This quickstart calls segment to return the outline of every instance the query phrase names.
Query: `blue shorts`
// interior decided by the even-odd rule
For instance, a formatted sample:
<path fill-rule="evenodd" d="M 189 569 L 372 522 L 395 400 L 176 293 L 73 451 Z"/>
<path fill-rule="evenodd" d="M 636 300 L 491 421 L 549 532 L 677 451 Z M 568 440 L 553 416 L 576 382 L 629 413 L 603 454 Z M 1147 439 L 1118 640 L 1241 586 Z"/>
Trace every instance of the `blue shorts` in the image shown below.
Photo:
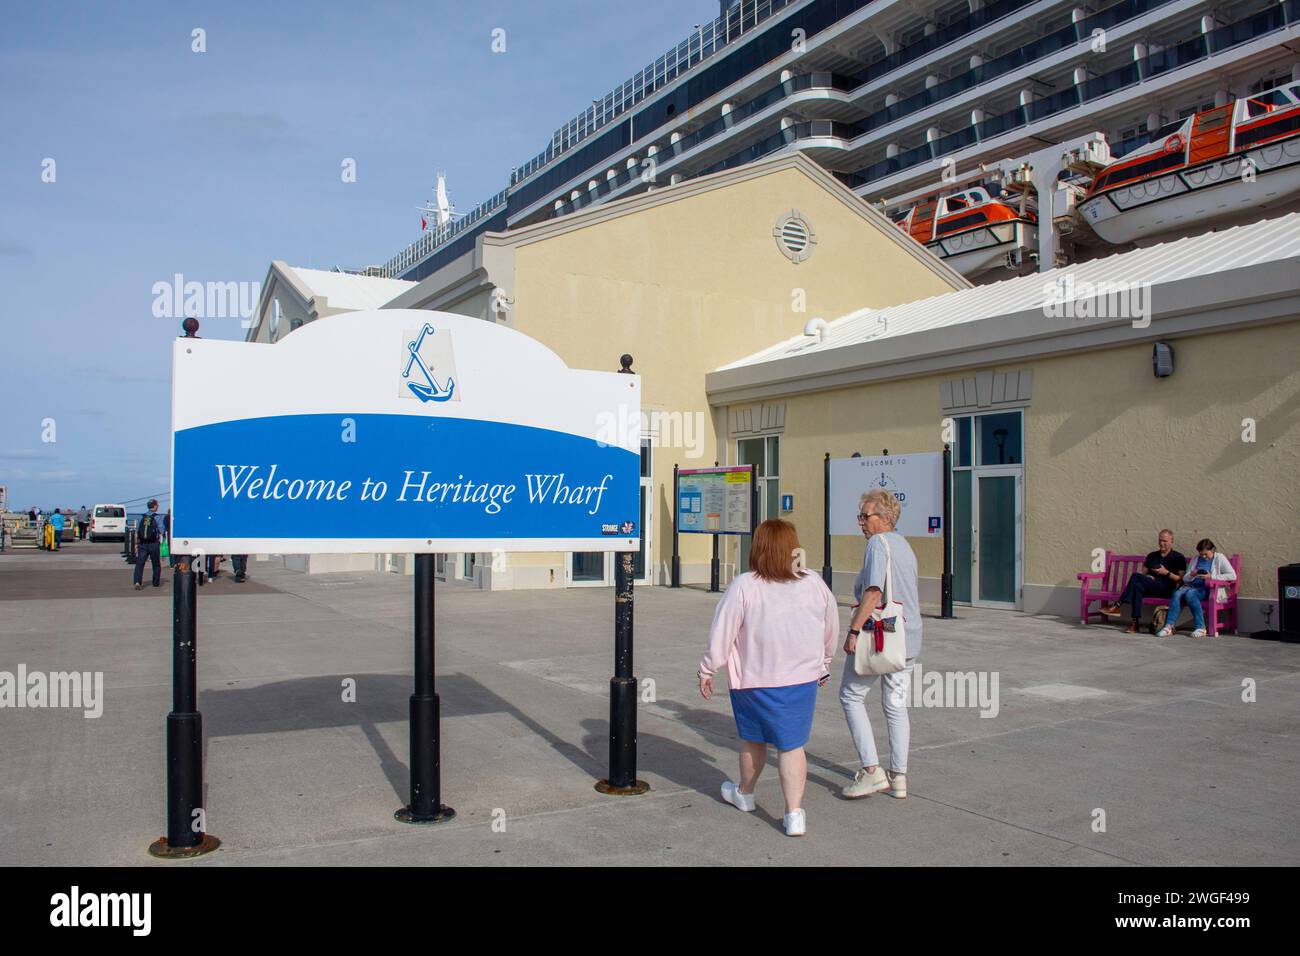
<path fill-rule="evenodd" d="M 804 684 L 766 688 L 752 688 L 729 691 L 739 736 L 746 741 L 770 744 L 783 751 L 798 749 L 806 744 L 810 736 L 819 682 L 813 681 Z"/>

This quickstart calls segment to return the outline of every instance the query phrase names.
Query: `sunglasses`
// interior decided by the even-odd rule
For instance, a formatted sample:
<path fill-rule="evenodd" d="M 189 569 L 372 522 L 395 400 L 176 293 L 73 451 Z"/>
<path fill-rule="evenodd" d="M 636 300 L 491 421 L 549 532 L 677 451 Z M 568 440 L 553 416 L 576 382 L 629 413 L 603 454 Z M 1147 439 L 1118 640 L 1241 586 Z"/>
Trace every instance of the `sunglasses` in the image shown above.
<path fill-rule="evenodd" d="M 875 516 L 879 517 L 880 513 L 872 513 L 859 513 L 858 518 L 859 521 L 865 521 L 871 517 Z"/>

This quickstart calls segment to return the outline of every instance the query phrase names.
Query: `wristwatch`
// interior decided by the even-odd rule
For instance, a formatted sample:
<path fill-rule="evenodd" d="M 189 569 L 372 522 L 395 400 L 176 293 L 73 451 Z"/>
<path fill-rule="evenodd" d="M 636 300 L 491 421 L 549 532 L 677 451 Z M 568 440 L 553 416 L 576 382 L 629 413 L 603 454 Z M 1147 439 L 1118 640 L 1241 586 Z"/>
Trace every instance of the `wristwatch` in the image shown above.
<path fill-rule="evenodd" d="M 860 629 L 850 628 L 848 631 L 848 635 L 853 636 L 859 636 L 861 633 Z"/>

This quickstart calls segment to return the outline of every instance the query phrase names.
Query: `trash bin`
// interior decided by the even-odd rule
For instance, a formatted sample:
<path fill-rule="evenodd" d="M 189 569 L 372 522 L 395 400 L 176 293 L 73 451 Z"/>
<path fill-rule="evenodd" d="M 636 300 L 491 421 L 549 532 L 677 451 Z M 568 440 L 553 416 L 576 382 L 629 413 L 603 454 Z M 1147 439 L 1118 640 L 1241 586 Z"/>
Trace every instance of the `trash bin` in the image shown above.
<path fill-rule="evenodd" d="M 1300 642 L 1300 562 L 1278 567 L 1278 589 L 1279 627 L 1282 641 Z"/>

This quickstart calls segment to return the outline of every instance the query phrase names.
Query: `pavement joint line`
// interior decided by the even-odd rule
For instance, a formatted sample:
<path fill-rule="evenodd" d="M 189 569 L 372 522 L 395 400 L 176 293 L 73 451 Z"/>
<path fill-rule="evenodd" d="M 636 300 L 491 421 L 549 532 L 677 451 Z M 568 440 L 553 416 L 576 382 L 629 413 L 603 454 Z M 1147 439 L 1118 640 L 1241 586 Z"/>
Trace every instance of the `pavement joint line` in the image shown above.
<path fill-rule="evenodd" d="M 1197 701 L 1218 706 L 1231 706 L 1219 702 L 1201 699 L 1198 692 L 1193 694 L 1169 696 L 1147 704 L 1121 707 L 1093 715 L 1075 715 L 1058 720 L 1039 723 L 975 737 L 964 738 L 948 742 L 917 746 L 913 744 L 909 749 L 914 752 L 937 750 L 968 743 L 975 743 L 1009 735 L 1044 729 L 1061 727 L 1067 724 L 1083 721 L 1096 721 L 1106 723 L 1118 723 L 1111 717 L 1127 713 L 1138 712 L 1185 701 Z M 1287 674 L 1261 679 L 1258 683 L 1280 677 L 1288 677 L 1293 675 Z"/>
<path fill-rule="evenodd" d="M 1096 853 L 1135 866 L 1145 865 L 1111 852 L 1079 843 L 1069 838 L 1033 827 L 1015 823 L 977 811 L 967 807 L 946 803 L 935 798 L 927 797 L 909 792 L 908 797 L 915 797 L 930 803 L 973 816 L 1023 832 L 1031 833 L 1063 843 L 1071 847 L 1075 847 Z"/>
<path fill-rule="evenodd" d="M 670 790 L 654 788 L 636 798 L 615 797 L 571 807 L 563 807 L 523 814 L 507 814 L 506 821 L 538 821 L 547 818 L 589 811 L 599 811 L 624 805 L 644 804 L 650 802 L 641 798 L 647 797 L 661 798 L 685 795 L 703 795 L 701 791 L 683 787 Z M 399 830 L 346 840 L 293 844 L 274 847 L 244 848 L 232 847 L 228 844 L 226 848 L 245 853 L 271 853 L 290 852 L 302 849 L 327 849 L 399 839 L 409 839 L 412 834 L 409 828 L 405 827 Z M 458 814 L 455 819 L 428 829 L 433 833 L 447 833 L 493 826 L 492 818 L 480 821 L 471 821 Z"/>

